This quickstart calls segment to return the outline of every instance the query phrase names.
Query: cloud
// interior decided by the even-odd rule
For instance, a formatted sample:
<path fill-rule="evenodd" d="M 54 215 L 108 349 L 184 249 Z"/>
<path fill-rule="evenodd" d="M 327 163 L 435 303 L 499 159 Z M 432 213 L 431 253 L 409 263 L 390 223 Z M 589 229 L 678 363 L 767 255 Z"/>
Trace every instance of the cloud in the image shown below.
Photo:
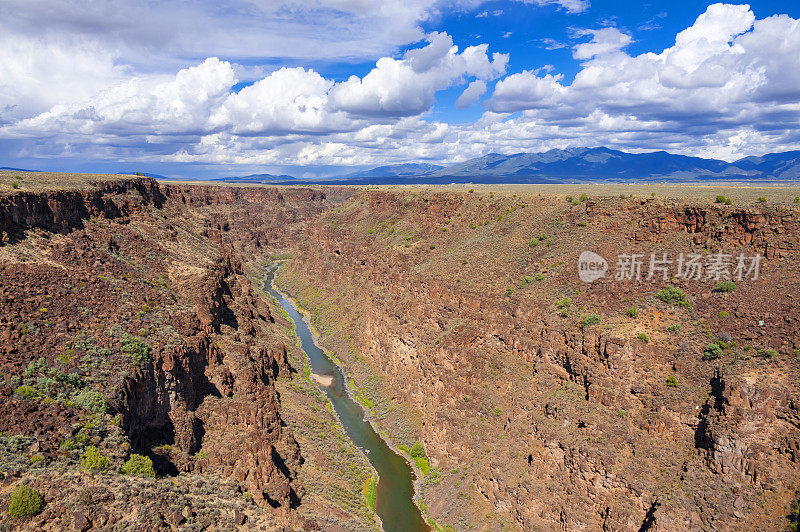
<path fill-rule="evenodd" d="M 418 116 L 430 110 L 438 91 L 471 82 L 460 100 L 465 105 L 474 103 L 486 90 L 486 83 L 504 74 L 509 55 L 488 53 L 488 45 L 469 46 L 460 52 L 448 34 L 435 32 L 427 36 L 427 44 L 407 51 L 400 59 L 385 57 L 378 60 L 374 68 L 363 77 L 351 76 L 348 80 L 336 83 L 311 69 L 282 68 L 235 92 L 237 66 L 227 61 L 210 58 L 195 66 L 182 69 L 170 79 L 154 76 L 131 79 L 118 83 L 90 98 L 68 104 L 57 104 L 35 116 L 10 123 L 0 129 L 0 136 L 8 139 L 47 138 L 76 150 L 93 145 L 140 145 L 144 153 L 164 153 L 173 149 L 187 158 L 192 145 L 203 154 L 220 154 L 207 145 L 213 140 L 230 149 L 239 146 L 287 145 L 307 136 L 318 137 L 346 134 L 358 137 L 373 127 L 393 126 L 395 137 L 405 117 Z"/>
<path fill-rule="evenodd" d="M 487 90 L 486 83 L 482 80 L 475 80 L 469 84 L 469 85 L 463 92 L 456 101 L 456 108 L 467 108 L 475 104 Z"/>
<path fill-rule="evenodd" d="M 453 162 L 495 151 L 506 153 L 601 145 L 631 150 L 665 149 L 687 154 L 730 158 L 757 153 L 793 149 L 800 145 L 800 68 L 800 22 L 784 14 L 757 20 L 747 6 L 714 4 L 676 37 L 673 47 L 633 56 L 627 49 L 633 38 L 615 27 L 575 31 L 583 40 L 571 49 L 579 71 L 569 79 L 548 65 L 506 75 L 509 55 L 490 52 L 486 44 L 459 49 L 448 34 L 433 32 L 405 53 L 380 57 L 368 73 L 337 82 L 308 67 L 279 68 L 211 56 L 165 72 L 125 63 L 126 48 L 136 39 L 132 36 L 116 41 L 119 46 L 101 47 L 96 40 L 58 38 L 51 36 L 0 39 L 0 157 L 43 157 L 261 165 L 360 165 L 412 161 Z M 294 3 L 287 17 L 317 9 L 341 17 L 389 16 L 382 10 L 400 7 L 362 0 L 310 0 Z M 483 99 L 486 112 L 474 123 L 448 124 L 432 120 L 430 112 L 440 90 L 463 87 L 455 105 L 468 108 Z M 88 24 L 84 13 L 73 14 L 74 21 L 62 9 L 63 25 Z M 409 12 L 423 11 L 433 4 L 409 0 Z M 136 46 L 150 46 L 158 36 L 146 34 Z M 106 5 L 112 22 L 118 19 L 110 1 Z M 170 36 L 163 46 L 181 49 Z M 496 79 L 490 98 L 483 97 Z M 256 81 L 239 89 L 241 80 Z M 59 92 L 66 85 L 70 98 Z M 73 67 L 79 74 L 69 80 Z"/>
<path fill-rule="evenodd" d="M 575 139 L 585 131 L 596 130 L 596 144 L 605 139 L 633 146 L 638 142 L 667 147 L 699 153 L 716 143 L 721 154 L 737 138 L 761 139 L 753 144 L 790 146 L 797 140 L 796 125 L 800 120 L 800 72 L 797 68 L 797 59 L 800 55 L 800 22 L 783 14 L 758 20 L 747 6 L 715 4 L 700 15 L 692 26 L 677 34 L 674 46 L 659 52 L 631 56 L 622 51 L 632 38 L 615 28 L 579 31 L 592 37 L 590 42 L 578 44 L 573 49 L 573 57 L 584 62 L 570 85 L 556 74 L 539 75 L 529 70 L 499 80 L 487 106 L 493 112 L 525 112 L 517 121 L 533 123 L 544 130 L 550 125 L 557 126 L 557 136 Z M 745 149 L 740 142 L 736 150 Z"/>
<path fill-rule="evenodd" d="M 401 60 L 385 57 L 378 61 L 374 69 L 361 79 L 353 75 L 346 81 L 335 85 L 330 92 L 329 108 L 345 112 L 353 116 L 371 117 L 390 116 L 402 117 L 421 114 L 432 106 L 436 92 L 462 82 L 467 77 L 474 77 L 483 80 L 495 79 L 504 73 L 509 55 L 496 53 L 489 57 L 487 44 L 467 47 L 460 54 L 448 34 L 434 32 L 428 36 L 429 44 L 425 47 L 408 51 Z"/>
<path fill-rule="evenodd" d="M 594 57 L 619 51 L 632 42 L 631 36 L 620 31 L 616 28 L 612 27 L 608 27 L 597 30 L 587 29 L 574 31 L 574 36 L 581 36 L 592 35 L 591 41 L 587 43 L 582 43 L 573 47 L 573 58 L 580 60 L 586 60 Z"/>

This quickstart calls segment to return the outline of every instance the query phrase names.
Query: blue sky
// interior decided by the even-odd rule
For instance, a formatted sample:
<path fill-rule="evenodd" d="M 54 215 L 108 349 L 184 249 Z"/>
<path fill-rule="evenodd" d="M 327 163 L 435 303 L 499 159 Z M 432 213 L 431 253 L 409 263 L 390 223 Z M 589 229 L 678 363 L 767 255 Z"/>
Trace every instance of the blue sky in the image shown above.
<path fill-rule="evenodd" d="M 748 155 L 800 148 L 800 4 L 771 1 L 732 4 L 678 1 L 645 3 L 602 0 L 439 1 L 435 0 L 300 0 L 262 3 L 248 0 L 180 2 L 132 0 L 103 0 L 86 5 L 75 0 L 8 0 L 0 28 L 0 166 L 93 171 L 140 170 L 185 177 L 284 172 L 310 176 L 407 161 L 452 163 L 494 151 L 504 153 L 599 145 L 631 151 L 659 150 L 731 160 Z"/>

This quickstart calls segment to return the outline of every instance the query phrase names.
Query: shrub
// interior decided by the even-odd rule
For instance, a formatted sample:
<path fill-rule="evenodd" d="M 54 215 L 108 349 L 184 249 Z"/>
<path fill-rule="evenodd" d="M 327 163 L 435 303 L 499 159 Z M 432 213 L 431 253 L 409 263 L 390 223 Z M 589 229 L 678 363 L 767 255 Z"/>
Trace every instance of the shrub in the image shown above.
<path fill-rule="evenodd" d="M 469 189 L 469 193 L 474 193 L 474 189 Z"/>
<path fill-rule="evenodd" d="M 25 385 L 17 387 L 14 391 L 14 393 L 21 396 L 25 398 L 32 399 L 38 398 L 40 394 L 36 389 L 31 386 Z"/>
<path fill-rule="evenodd" d="M 524 276 L 521 280 L 520 284 L 522 288 L 523 287 L 533 283 L 534 280 L 532 276 Z"/>
<path fill-rule="evenodd" d="M 431 250 L 435 249 L 436 246 L 434 244 L 430 244 L 430 246 L 429 246 Z"/>
<path fill-rule="evenodd" d="M 16 181 L 12 181 L 11 185 L 12 189 L 18 189 L 19 187 L 19 183 Z"/>
<path fill-rule="evenodd" d="M 84 390 L 74 397 L 75 403 L 85 410 L 96 413 L 106 413 L 108 410 L 108 405 L 103 395 L 99 392 L 92 390 Z"/>
<path fill-rule="evenodd" d="M 639 312 L 637 308 L 635 307 L 629 307 L 625 312 L 626 316 L 633 318 L 639 317 L 638 316 Z"/>
<path fill-rule="evenodd" d="M 580 326 L 583 327 L 599 323 L 601 320 L 597 314 L 593 313 L 582 317 L 580 321 Z"/>
<path fill-rule="evenodd" d="M 727 198 L 723 195 L 717 195 L 716 198 L 715 202 L 718 203 L 724 203 Z"/>
<path fill-rule="evenodd" d="M 148 457 L 137 454 L 132 454 L 122 467 L 120 471 L 124 474 L 133 476 L 148 477 L 152 478 L 156 476 L 152 460 Z"/>
<path fill-rule="evenodd" d="M 536 247 L 538 244 L 538 240 L 536 239 L 531 239 L 528 243 L 529 246 L 532 247 Z"/>
<path fill-rule="evenodd" d="M 729 313 L 726 311 L 720 311 L 718 315 L 719 317 L 719 318 L 723 319 L 729 317 Z"/>
<path fill-rule="evenodd" d="M 556 302 L 556 307 L 560 309 L 562 309 L 570 307 L 572 302 L 570 298 L 566 297 L 561 299 Z"/>
<path fill-rule="evenodd" d="M 733 292 L 736 288 L 736 284 L 732 281 L 723 281 L 725 282 L 720 282 L 716 284 L 712 291 L 715 292 Z"/>
<path fill-rule="evenodd" d="M 649 338 L 645 333 L 641 333 L 636 337 L 640 340 L 645 343 L 647 343 L 649 342 Z"/>
<path fill-rule="evenodd" d="M 148 360 L 150 351 L 149 347 L 141 338 L 129 335 L 125 335 L 122 342 L 122 351 L 130 356 L 138 363 L 140 363 Z"/>
<path fill-rule="evenodd" d="M 573 201 L 573 196 L 569 195 L 566 196 L 566 200 L 568 203 L 572 203 Z"/>
<path fill-rule="evenodd" d="M 540 281 L 544 280 L 545 276 L 541 273 L 537 273 L 534 277 L 536 281 Z"/>
<path fill-rule="evenodd" d="M 800 203 L 800 197 L 795 197 L 793 201 L 793 202 L 797 204 L 798 203 Z"/>
<path fill-rule="evenodd" d="M 547 239 L 548 238 L 546 234 L 545 233 L 541 233 L 538 237 L 538 240 L 542 241 Z"/>
<path fill-rule="evenodd" d="M 586 193 L 582 193 L 580 197 L 580 202 L 584 202 L 588 200 L 588 196 Z"/>
<path fill-rule="evenodd" d="M 109 463 L 109 459 L 105 456 L 94 446 L 89 446 L 81 457 L 81 466 L 90 471 L 103 471 L 108 468 Z"/>
<path fill-rule="evenodd" d="M 775 349 L 769 348 L 767 349 L 763 349 L 759 351 L 759 355 L 760 355 L 765 358 L 772 358 L 778 355 Z"/>
<path fill-rule="evenodd" d="M 683 291 L 673 286 L 670 285 L 661 289 L 656 294 L 657 298 L 666 303 L 677 306 L 687 307 L 691 306 Z"/>
<path fill-rule="evenodd" d="M 33 516 L 41 512 L 44 502 L 42 495 L 37 490 L 27 485 L 23 484 L 16 487 L 12 492 L 9 499 L 9 516 L 12 518 L 21 518 Z"/>
<path fill-rule="evenodd" d="M 506 296 L 511 296 L 513 292 L 513 287 L 509 287 L 511 286 L 507 287 L 505 292 Z"/>
<path fill-rule="evenodd" d="M 764 197 L 759 197 L 757 202 L 764 203 L 768 200 Z"/>
<path fill-rule="evenodd" d="M 667 379 L 666 383 L 667 383 L 668 386 L 673 387 L 678 387 L 679 385 L 677 379 L 674 375 L 670 375 Z"/>
<path fill-rule="evenodd" d="M 717 342 L 708 344 L 704 347 L 703 358 L 705 360 L 711 360 L 719 358 L 723 354 L 723 349 Z"/>
<path fill-rule="evenodd" d="M 680 324 L 672 324 L 666 328 L 667 332 L 678 332 L 680 329 Z"/>

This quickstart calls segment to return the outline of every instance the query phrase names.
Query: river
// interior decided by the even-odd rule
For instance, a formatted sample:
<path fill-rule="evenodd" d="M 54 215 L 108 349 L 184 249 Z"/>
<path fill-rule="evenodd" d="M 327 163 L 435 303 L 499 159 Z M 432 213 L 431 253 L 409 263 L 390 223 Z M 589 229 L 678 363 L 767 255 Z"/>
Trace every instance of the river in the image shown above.
<path fill-rule="evenodd" d="M 394 452 L 365 419 L 364 409 L 347 392 L 345 378 L 341 370 L 316 344 L 308 326 L 294 304 L 273 287 L 274 274 L 279 264 L 267 268 L 264 287 L 280 304 L 294 322 L 296 335 L 300 338 L 302 348 L 308 358 L 312 373 L 328 378 L 323 381 L 333 380 L 328 386 L 318 385 L 330 400 L 346 433 L 353 443 L 364 451 L 379 477 L 376 488 L 376 512 L 382 521 L 384 532 L 408 532 L 429 531 L 430 527 L 423 520 L 420 510 L 413 502 L 414 494 L 413 483 L 415 476 L 411 467 L 403 457 Z"/>

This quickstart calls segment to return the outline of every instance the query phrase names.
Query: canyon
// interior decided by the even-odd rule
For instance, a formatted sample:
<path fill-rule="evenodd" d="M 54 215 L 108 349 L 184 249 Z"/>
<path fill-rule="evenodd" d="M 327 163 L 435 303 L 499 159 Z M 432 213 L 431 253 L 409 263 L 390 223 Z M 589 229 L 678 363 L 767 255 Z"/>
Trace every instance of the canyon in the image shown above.
<path fill-rule="evenodd" d="M 800 336 L 800 205 L 794 188 L 734 189 L 618 186 L 293 187 L 184 184 L 136 176 L 0 172 L 0 501 L 2 522 L 19 529 L 141 529 L 378 530 L 373 497 L 375 474 L 366 456 L 347 436 L 302 351 L 291 320 L 262 284 L 265 267 L 283 259 L 274 283 L 306 310 L 319 343 L 345 373 L 349 390 L 386 441 L 415 467 L 417 505 L 435 530 L 781 530 L 795 523 L 800 451 Z M 710 278 L 600 279 L 589 284 L 578 279 L 576 264 L 584 249 L 602 255 L 613 268 L 619 255 L 649 255 L 712 254 L 763 256 L 758 276 L 724 287 Z M 7 519 L 7 494 L 24 482 L 44 495 L 43 511 L 27 519 Z M 117 473 L 132 453 L 150 458 L 158 476 L 144 477 Z M 90 447 L 108 460 L 100 471 L 85 465 Z M 731 204 L 714 201 L 721 194 L 733 196 Z"/>

